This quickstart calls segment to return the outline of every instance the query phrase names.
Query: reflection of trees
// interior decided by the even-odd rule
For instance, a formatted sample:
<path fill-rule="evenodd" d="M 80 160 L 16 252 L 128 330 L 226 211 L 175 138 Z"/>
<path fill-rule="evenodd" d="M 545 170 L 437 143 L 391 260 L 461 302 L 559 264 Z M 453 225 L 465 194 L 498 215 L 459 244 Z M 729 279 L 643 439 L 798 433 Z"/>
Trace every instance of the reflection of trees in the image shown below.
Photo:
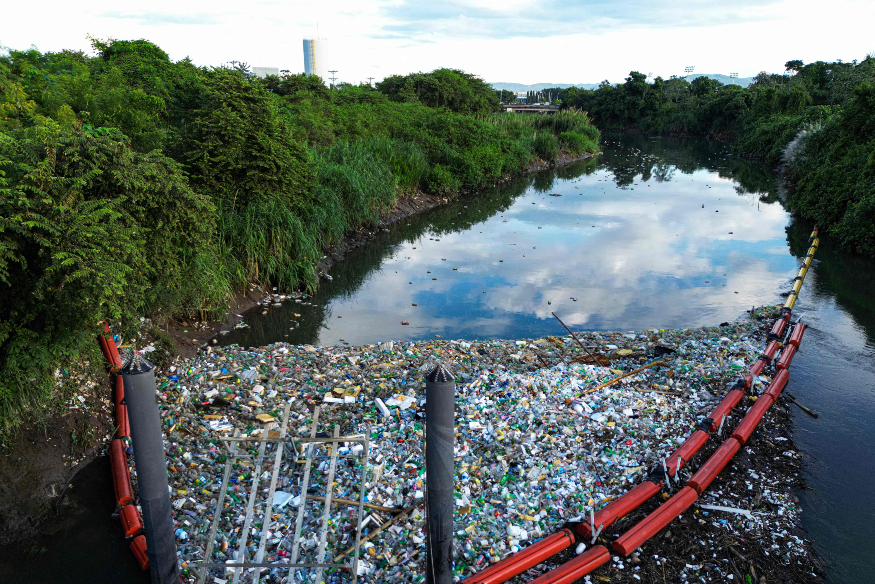
<path fill-rule="evenodd" d="M 850 314 L 856 323 L 864 329 L 868 343 L 875 344 L 875 260 L 841 251 L 829 237 L 821 238 L 812 269 L 817 274 L 815 291 L 824 296 L 833 298 L 846 311 Z M 808 239 L 813 227 L 811 223 L 794 221 L 786 228 L 790 251 L 796 257 L 804 257 L 810 245 Z M 809 285 L 810 280 L 806 280 L 805 286 Z"/>
<path fill-rule="evenodd" d="M 516 180 L 482 193 L 464 197 L 453 203 L 398 221 L 390 227 L 389 231 L 378 234 L 374 240 L 348 252 L 344 260 L 333 266 L 331 281 L 322 281 L 316 294 L 305 301 L 313 304 L 308 306 L 303 303 L 284 303 L 282 307 L 273 307 L 263 316 L 258 308 L 245 316 L 250 328 L 236 330 L 220 339 L 224 344 L 235 343 L 244 346 L 257 346 L 272 342 L 284 341 L 296 344 L 314 344 L 318 342 L 322 328 L 328 328 L 332 325 L 331 300 L 348 298 L 357 292 L 369 277 L 377 274 L 387 259 L 394 255 L 399 244 L 412 243 L 424 236 L 440 237 L 447 234 L 472 230 L 490 218 L 505 211 L 530 188 L 545 192 L 550 190 L 558 176 L 566 179 L 594 172 L 597 166 L 595 160 L 586 160 L 554 170 L 547 170 Z M 293 329 L 295 321 L 301 324 Z"/>
<path fill-rule="evenodd" d="M 607 139 L 615 141 L 616 147 L 607 149 L 599 159 L 600 166 L 614 174 L 614 182 L 621 187 L 631 186 L 637 181 L 646 182 L 650 180 L 665 182 L 671 181 L 676 171 L 687 175 L 704 168 L 722 177 L 737 182 L 736 191 L 739 195 L 758 195 L 763 202 L 771 203 L 778 200 L 774 175 L 763 164 L 731 156 L 727 145 L 713 140 L 693 138 L 652 138 L 641 136 L 626 136 L 606 135 Z"/>

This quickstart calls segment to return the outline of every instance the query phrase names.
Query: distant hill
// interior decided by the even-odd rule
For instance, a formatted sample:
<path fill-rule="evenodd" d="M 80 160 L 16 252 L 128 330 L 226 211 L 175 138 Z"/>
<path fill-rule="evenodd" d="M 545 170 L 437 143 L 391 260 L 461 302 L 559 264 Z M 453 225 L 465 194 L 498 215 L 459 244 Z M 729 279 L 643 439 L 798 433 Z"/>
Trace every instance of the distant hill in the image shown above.
<path fill-rule="evenodd" d="M 525 84 L 506 82 L 494 82 L 489 84 L 496 90 L 504 90 L 518 93 L 530 91 L 539 91 L 550 88 L 560 88 L 577 87 L 583 89 L 596 89 L 600 84 L 575 84 L 549 83 Z M 715 79 L 726 85 L 734 84 L 746 87 L 753 82 L 753 77 L 739 78 L 732 79 L 728 75 L 718 74 L 695 74 L 684 77 L 690 82 L 699 77 L 706 77 L 711 79 Z"/>
<path fill-rule="evenodd" d="M 598 84 L 575 84 L 553 83 L 540 83 L 528 85 L 519 83 L 499 82 L 489 84 L 496 90 L 504 90 L 518 93 L 530 91 L 540 91 L 546 89 L 559 87 L 562 88 L 577 87 L 583 89 L 594 89 L 598 87 Z"/>
<path fill-rule="evenodd" d="M 718 74 L 693 74 L 685 77 L 686 80 L 690 82 L 699 77 L 706 77 L 711 79 L 715 79 L 726 85 L 732 84 L 739 85 L 743 87 L 746 87 L 752 83 L 754 79 L 753 77 L 739 78 L 732 79 L 728 75 Z"/>

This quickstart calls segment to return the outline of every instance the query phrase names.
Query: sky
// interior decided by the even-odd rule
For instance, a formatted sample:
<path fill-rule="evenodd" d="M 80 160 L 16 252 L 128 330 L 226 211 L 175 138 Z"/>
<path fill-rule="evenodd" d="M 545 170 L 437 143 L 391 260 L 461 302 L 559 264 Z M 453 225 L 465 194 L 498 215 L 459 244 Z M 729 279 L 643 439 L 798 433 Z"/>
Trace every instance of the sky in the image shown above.
<path fill-rule="evenodd" d="M 341 81 L 357 83 L 372 77 L 377 81 L 389 75 L 451 67 L 474 73 L 489 82 L 544 83 L 575 83 L 622 82 L 631 69 L 656 76 L 683 75 L 685 66 L 695 66 L 695 73 L 736 73 L 745 78 L 762 71 L 783 72 L 783 64 L 790 59 L 851 61 L 875 52 L 875 3 L 871 0 L 704 0 L 502 0 L 332 0 L 317 2 L 254 0 L 247 2 L 220 0 L 155 0 L 140 5 L 106 0 L 44 0 L 40 3 L 16 2 L 5 6 L 0 24 L 0 46 L 21 50 L 34 46 L 43 52 L 67 49 L 90 51 L 89 35 L 99 39 L 147 39 L 161 46 L 174 61 L 189 57 L 198 65 L 218 66 L 231 61 L 303 72 L 302 38 L 317 36 L 328 39 L 330 65 Z"/>

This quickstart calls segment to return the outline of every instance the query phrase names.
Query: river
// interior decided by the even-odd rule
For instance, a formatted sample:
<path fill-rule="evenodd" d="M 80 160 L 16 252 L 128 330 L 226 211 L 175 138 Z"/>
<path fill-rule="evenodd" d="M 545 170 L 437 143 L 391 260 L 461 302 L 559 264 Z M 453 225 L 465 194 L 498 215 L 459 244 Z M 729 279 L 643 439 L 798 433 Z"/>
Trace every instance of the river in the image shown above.
<path fill-rule="evenodd" d="M 604 153 L 592 160 L 533 175 L 397 223 L 335 266 L 314 297 L 245 315 L 249 327 L 220 336 L 222 344 L 260 345 L 280 341 L 304 344 L 368 344 L 386 340 L 516 338 L 564 334 L 552 311 L 575 329 L 606 330 L 695 327 L 733 320 L 754 305 L 781 303 L 807 246 L 811 225 L 794 221 L 785 209 L 775 176 L 761 165 L 733 158 L 724 143 L 605 135 Z M 793 433 L 805 454 L 805 480 L 810 488 L 802 494 L 803 522 L 816 548 L 828 562 L 831 583 L 873 582 L 867 562 L 875 545 L 875 513 L 868 487 L 875 474 L 875 359 L 875 263 L 836 250 L 825 236 L 794 311 L 809 324 L 803 348 L 794 361 L 788 391 L 821 416 L 815 420 L 796 410 Z M 40 568 L 9 571 L 15 559 L 0 559 L 0 580 L 70 582 L 139 581 L 116 522 L 108 519 L 112 506 L 108 489 L 105 502 L 83 496 L 48 527 L 64 522 L 55 535 L 39 537 L 36 555 L 22 563 Z M 110 484 L 108 469 L 102 477 L 98 460 L 77 482 Z M 76 523 L 87 526 L 88 539 L 74 537 Z M 62 562 L 42 558 L 69 558 Z"/>

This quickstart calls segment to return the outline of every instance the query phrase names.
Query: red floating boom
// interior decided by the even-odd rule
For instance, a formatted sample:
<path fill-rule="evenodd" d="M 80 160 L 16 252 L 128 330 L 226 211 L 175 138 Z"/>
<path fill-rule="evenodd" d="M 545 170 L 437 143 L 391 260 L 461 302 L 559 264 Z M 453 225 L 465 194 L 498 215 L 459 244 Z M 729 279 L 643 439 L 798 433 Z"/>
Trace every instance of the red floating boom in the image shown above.
<path fill-rule="evenodd" d="M 740 448 L 741 444 L 735 439 L 730 436 L 699 469 L 686 484 L 686 486 L 695 489 L 698 494 L 702 493 L 725 467 Z"/>
<path fill-rule="evenodd" d="M 786 385 L 789 379 L 789 371 L 785 369 L 781 369 L 773 379 L 765 393 L 772 398 L 772 402 L 776 401 L 782 391 Z"/>
<path fill-rule="evenodd" d="M 464 580 L 465 584 L 497 584 L 502 583 L 555 555 L 569 547 L 575 544 L 575 539 L 571 531 L 563 528 L 561 531 L 540 540 L 516 553 L 511 555 Z"/>
<path fill-rule="evenodd" d="M 129 470 L 124 450 L 124 445 L 120 439 L 115 439 L 111 441 L 110 450 L 110 457 L 117 507 L 123 507 L 134 501 Z"/>
<path fill-rule="evenodd" d="M 788 341 L 788 344 L 795 346 L 798 350 L 802 337 L 806 328 L 805 324 L 799 323 L 795 325 Z"/>
<path fill-rule="evenodd" d="M 126 538 L 134 537 L 142 533 L 143 529 L 143 523 L 140 513 L 134 505 L 128 505 L 123 507 L 120 513 L 120 517 L 125 535 Z"/>
<path fill-rule="evenodd" d="M 588 550 L 578 555 L 573 559 L 549 571 L 530 582 L 530 584 L 572 584 L 610 560 L 610 554 L 606 547 L 599 545 Z"/>
<path fill-rule="evenodd" d="M 607 527 L 616 521 L 635 509 L 661 490 L 662 482 L 654 482 L 648 480 L 638 485 L 594 514 L 594 526 L 590 525 L 588 520 L 577 525 L 576 533 L 584 539 L 589 539 L 596 530 L 601 526 Z"/>
<path fill-rule="evenodd" d="M 707 432 L 700 429 L 692 433 L 679 448 L 674 451 L 665 462 L 667 471 L 670 476 L 674 476 L 679 468 L 683 467 L 698 451 L 711 435 Z"/>
<path fill-rule="evenodd" d="M 147 554 L 146 539 L 144 535 L 139 535 L 133 539 L 130 546 L 132 551 L 141 567 L 142 570 L 149 570 L 149 563 Z"/>
<path fill-rule="evenodd" d="M 745 444 L 762 418 L 775 400 L 769 394 L 762 394 L 754 405 L 750 409 L 731 436 L 737 440 L 741 445 Z"/>
<path fill-rule="evenodd" d="M 698 495 L 696 491 L 689 487 L 685 487 L 653 512 L 612 543 L 612 547 L 618 552 L 625 556 L 631 554 L 650 538 L 657 533 L 691 506 L 697 499 Z"/>
<path fill-rule="evenodd" d="M 784 370 L 788 369 L 797 350 L 796 346 L 788 344 L 783 350 L 780 357 L 776 363 L 776 368 L 780 370 L 782 369 Z"/>

